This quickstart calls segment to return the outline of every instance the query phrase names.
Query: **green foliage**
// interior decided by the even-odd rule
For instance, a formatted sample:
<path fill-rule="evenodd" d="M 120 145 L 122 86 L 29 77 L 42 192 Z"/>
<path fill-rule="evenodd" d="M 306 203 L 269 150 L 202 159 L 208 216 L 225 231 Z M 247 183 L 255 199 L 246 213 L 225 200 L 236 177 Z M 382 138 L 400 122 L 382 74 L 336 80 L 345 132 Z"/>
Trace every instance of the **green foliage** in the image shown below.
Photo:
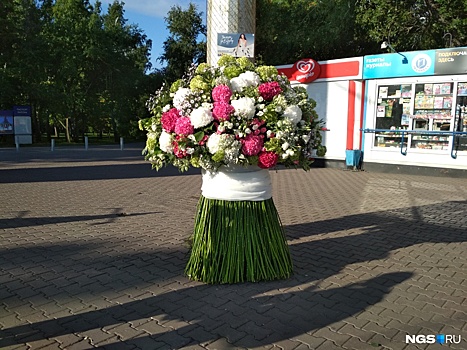
<path fill-rule="evenodd" d="M 300 58 L 309 57 L 319 60 L 325 60 L 382 53 L 380 46 L 382 41 L 388 40 L 398 51 L 420 50 L 467 45 L 467 0 L 335 0 L 322 1 L 298 0 L 257 0 L 256 47 L 257 60 L 261 61 L 263 65 L 277 65 L 296 62 Z"/>
<path fill-rule="evenodd" d="M 31 104 L 33 108 L 33 129 L 36 135 L 41 135 L 43 131 L 50 132 L 51 126 L 68 127 L 67 135 L 76 141 L 86 132 L 93 130 L 101 133 L 112 129 L 117 141 L 120 136 L 138 137 L 137 118 L 146 118 L 148 113 L 143 106 L 150 92 L 161 85 L 162 81 L 156 74 L 146 75 L 149 65 L 149 54 L 151 43 L 137 26 L 127 24 L 124 15 L 123 2 L 115 1 L 109 5 L 107 13 L 103 13 L 99 0 L 92 6 L 88 0 L 4 0 L 0 6 L 0 17 L 2 24 L 0 31 L 0 43 L 2 50 L 0 57 L 0 108 L 9 108 L 13 105 Z"/>
<path fill-rule="evenodd" d="M 453 46 L 464 46 L 467 42 L 467 2 L 463 0 L 413 0 L 409 1 L 387 0 L 359 0 L 356 4 L 356 20 L 362 31 L 372 40 L 380 42 L 387 39 L 399 51 L 430 49 Z"/>
<path fill-rule="evenodd" d="M 168 82 L 172 82 L 181 77 L 189 68 L 193 64 L 198 64 L 205 61 L 206 57 L 206 43 L 199 38 L 206 35 L 206 27 L 202 22 L 201 13 L 197 12 L 196 6 L 192 3 L 190 3 L 187 10 L 184 10 L 178 5 L 172 7 L 165 19 L 170 35 L 163 44 L 164 52 L 159 58 L 161 62 L 166 63 L 166 67 L 162 70 Z"/>
<path fill-rule="evenodd" d="M 256 45 L 255 51 L 265 65 L 279 65 L 293 62 L 305 57 L 310 57 L 319 60 L 348 57 L 361 54 L 361 46 L 354 35 L 355 19 L 353 8 L 353 1 L 345 0 L 313 1 L 307 0 L 257 0 Z"/>

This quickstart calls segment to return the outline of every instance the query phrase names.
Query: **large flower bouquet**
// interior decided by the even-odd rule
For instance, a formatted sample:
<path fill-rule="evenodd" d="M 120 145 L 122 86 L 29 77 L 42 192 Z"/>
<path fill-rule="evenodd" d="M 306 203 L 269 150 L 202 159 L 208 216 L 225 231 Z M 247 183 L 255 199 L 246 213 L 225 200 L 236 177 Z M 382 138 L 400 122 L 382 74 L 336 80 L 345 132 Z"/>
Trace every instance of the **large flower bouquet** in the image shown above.
<path fill-rule="evenodd" d="M 293 267 L 284 232 L 270 190 L 272 186 L 268 169 L 273 168 L 278 164 L 308 170 L 314 156 L 324 154 L 326 148 L 321 145 L 321 124 L 315 111 L 315 102 L 309 98 L 304 87 L 293 87 L 285 76 L 279 75 L 276 68 L 269 66 L 255 66 L 246 58 L 236 59 L 230 56 L 221 56 L 217 68 L 202 64 L 190 70 L 187 75 L 170 86 L 164 86 L 148 100 L 147 106 L 152 114 L 151 118 L 141 121 L 140 127 L 147 131 L 147 141 L 144 153 L 155 169 L 171 164 L 185 172 L 190 166 L 202 168 L 203 180 L 202 192 L 197 210 L 190 257 L 185 270 L 186 275 L 192 279 L 210 283 L 232 283 L 286 278 L 291 275 Z"/>
<path fill-rule="evenodd" d="M 164 86 L 148 99 L 147 106 L 153 117 L 140 121 L 140 127 L 147 131 L 147 143 L 144 151 L 147 158 L 157 170 L 170 163 L 185 172 L 191 166 L 213 171 L 224 165 L 255 165 L 265 169 L 273 168 L 280 163 L 288 167 L 300 167 L 308 171 L 314 156 L 325 154 L 325 147 L 321 145 L 321 134 L 322 124 L 314 110 L 316 102 L 309 98 L 304 88 L 297 86 L 293 87 L 285 76 L 279 75 L 277 69 L 271 66 L 256 66 L 246 58 L 235 58 L 227 55 L 220 57 L 217 68 L 202 64 L 193 69 L 183 78 L 169 86 Z"/>

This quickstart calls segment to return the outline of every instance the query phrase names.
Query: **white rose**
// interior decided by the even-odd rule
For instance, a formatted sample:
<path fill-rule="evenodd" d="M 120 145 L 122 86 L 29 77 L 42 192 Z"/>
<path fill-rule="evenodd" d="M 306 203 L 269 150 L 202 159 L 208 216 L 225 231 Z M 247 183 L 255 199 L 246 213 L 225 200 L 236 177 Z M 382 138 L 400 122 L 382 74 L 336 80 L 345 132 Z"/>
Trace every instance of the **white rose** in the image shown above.
<path fill-rule="evenodd" d="M 256 73 L 251 71 L 247 71 L 247 72 L 242 73 L 237 77 L 231 79 L 230 82 L 233 91 L 236 92 L 241 92 L 245 87 L 249 86 L 253 86 L 255 87 L 259 85 L 261 81 L 259 75 Z"/>
<path fill-rule="evenodd" d="M 210 135 L 207 141 L 206 145 L 208 149 L 211 154 L 214 154 L 219 151 L 220 147 L 221 139 L 221 135 L 219 134 L 214 134 Z"/>
<path fill-rule="evenodd" d="M 161 150 L 167 153 L 173 153 L 172 138 L 171 134 L 167 133 L 168 132 L 163 131 L 160 136 L 159 139 L 159 146 Z"/>
<path fill-rule="evenodd" d="M 257 86 L 259 85 L 261 81 L 259 75 L 256 73 L 252 71 L 249 71 L 242 73 L 238 76 L 241 78 L 246 82 L 247 86 Z"/>
<path fill-rule="evenodd" d="M 234 107 L 236 116 L 243 117 L 248 119 L 252 119 L 253 118 L 255 114 L 255 110 L 254 99 L 249 97 L 242 97 L 234 101 L 233 99 L 230 104 Z"/>
<path fill-rule="evenodd" d="M 205 126 L 209 124 L 213 119 L 212 113 L 208 108 L 202 107 L 200 107 L 192 111 L 189 117 L 192 125 L 193 125 L 195 129 L 204 127 Z"/>
<path fill-rule="evenodd" d="M 302 110 L 296 105 L 291 105 L 286 108 L 283 115 L 295 125 L 300 122 L 300 121 L 302 117 Z"/>
<path fill-rule="evenodd" d="M 232 91 L 236 92 L 240 92 L 244 89 L 243 88 L 247 86 L 247 82 L 239 76 L 238 77 L 232 78 L 230 81 Z"/>

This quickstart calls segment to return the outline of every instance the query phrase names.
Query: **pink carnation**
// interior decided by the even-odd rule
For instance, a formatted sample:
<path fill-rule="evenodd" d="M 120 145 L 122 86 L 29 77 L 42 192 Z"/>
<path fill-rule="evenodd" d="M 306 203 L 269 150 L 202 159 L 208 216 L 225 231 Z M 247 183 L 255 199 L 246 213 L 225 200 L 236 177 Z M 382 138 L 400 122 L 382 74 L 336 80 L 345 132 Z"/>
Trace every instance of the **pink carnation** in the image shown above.
<path fill-rule="evenodd" d="M 176 121 L 174 130 L 176 134 L 183 135 L 189 135 L 194 133 L 194 126 L 192 125 L 189 117 L 181 117 L 176 120 Z"/>
<path fill-rule="evenodd" d="M 163 128 L 166 132 L 170 133 L 174 131 L 175 125 L 177 120 L 180 116 L 179 111 L 175 108 L 173 108 L 168 111 L 163 113 L 161 119 L 161 123 Z"/>
<path fill-rule="evenodd" d="M 230 119 L 230 116 L 235 110 L 233 106 L 227 103 L 223 102 L 215 102 L 212 114 L 215 120 L 221 121 L 225 121 Z"/>
<path fill-rule="evenodd" d="M 279 158 L 278 154 L 274 152 L 270 151 L 264 151 L 259 154 L 258 161 L 258 166 L 261 168 L 266 169 L 274 167 L 276 165 Z"/>
<path fill-rule="evenodd" d="M 175 140 L 174 140 L 172 144 L 173 146 L 173 151 L 176 157 L 179 158 L 183 158 L 187 156 L 187 154 L 186 150 L 181 148 L 179 144 L 179 142 L 185 143 L 187 139 L 178 135 L 177 135 Z"/>
<path fill-rule="evenodd" d="M 263 147 L 264 143 L 263 138 L 260 137 L 252 134 L 248 134 L 242 141 L 242 153 L 248 156 L 251 156 L 256 155 L 260 152 Z"/>
<path fill-rule="evenodd" d="M 258 88 L 260 95 L 267 101 L 271 101 L 274 97 L 282 92 L 282 90 L 278 82 L 272 81 L 274 82 L 269 82 L 261 84 Z"/>
<path fill-rule="evenodd" d="M 228 103 L 230 100 L 231 95 L 232 97 L 232 93 L 229 87 L 225 85 L 219 85 L 215 87 L 214 87 L 212 91 L 212 96 L 214 101 L 217 102 L 221 102 Z"/>

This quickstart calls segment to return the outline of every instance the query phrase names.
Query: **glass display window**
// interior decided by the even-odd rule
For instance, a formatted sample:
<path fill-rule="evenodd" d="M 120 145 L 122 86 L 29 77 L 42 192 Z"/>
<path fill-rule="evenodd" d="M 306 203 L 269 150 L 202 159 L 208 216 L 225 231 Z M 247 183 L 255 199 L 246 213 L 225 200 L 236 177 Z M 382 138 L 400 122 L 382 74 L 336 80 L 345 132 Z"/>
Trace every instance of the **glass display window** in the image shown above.
<path fill-rule="evenodd" d="M 459 82 L 457 86 L 457 90 L 456 111 L 454 123 L 454 130 L 461 132 L 467 132 L 467 82 Z M 456 135 L 454 142 L 454 148 L 459 151 L 467 151 L 467 135 Z"/>
<path fill-rule="evenodd" d="M 410 126 L 410 106 L 412 94 L 412 84 L 383 85 L 378 87 L 377 106 L 375 128 L 389 130 L 384 132 L 375 132 L 374 147 L 400 147 L 402 140 L 402 134 L 390 130 L 405 129 Z M 407 147 L 407 137 L 405 137 L 403 144 Z"/>
<path fill-rule="evenodd" d="M 445 83 L 431 83 L 415 84 L 415 90 L 414 105 L 412 117 L 413 121 L 413 131 L 451 131 L 453 118 L 452 112 L 453 106 L 453 92 L 454 82 L 447 82 Z M 449 135 L 438 135 L 434 134 L 414 133 L 411 138 L 411 148 L 438 150 L 449 150 Z"/>
<path fill-rule="evenodd" d="M 376 110 L 374 147 L 405 148 L 409 147 L 415 149 L 448 150 L 451 139 L 449 135 L 437 135 L 433 132 L 451 131 L 455 130 L 454 121 L 454 111 L 458 111 L 459 117 L 456 124 L 464 129 L 464 122 L 467 130 L 467 83 L 461 83 L 457 85 L 453 82 L 438 82 L 434 83 L 426 83 L 383 85 L 378 86 Z M 464 144 L 463 137 L 458 137 L 461 150 L 467 142 L 467 136 Z M 458 91 L 462 92 L 462 99 L 453 100 L 455 95 L 461 96 Z M 414 132 L 402 134 L 401 129 Z M 458 90 L 456 95 L 455 86 Z"/>

